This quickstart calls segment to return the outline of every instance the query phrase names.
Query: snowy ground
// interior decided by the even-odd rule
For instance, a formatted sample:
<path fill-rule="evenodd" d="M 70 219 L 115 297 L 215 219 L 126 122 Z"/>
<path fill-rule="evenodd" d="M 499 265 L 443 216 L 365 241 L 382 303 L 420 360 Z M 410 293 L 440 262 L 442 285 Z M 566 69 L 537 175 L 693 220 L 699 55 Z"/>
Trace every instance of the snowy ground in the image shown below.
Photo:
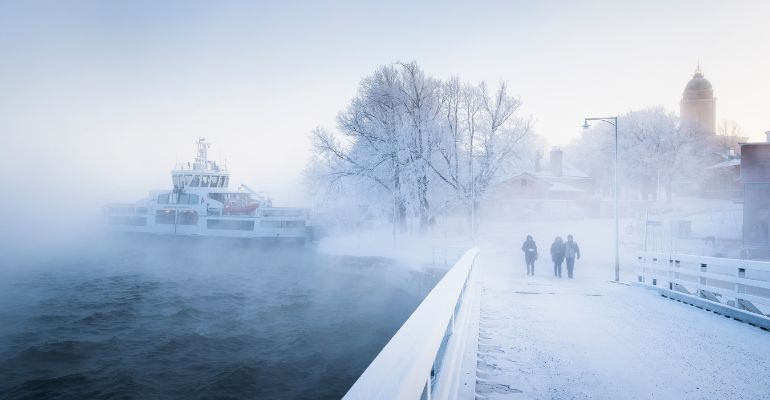
<path fill-rule="evenodd" d="M 770 397 L 770 332 L 677 302 L 663 298 L 648 290 L 607 282 L 612 276 L 612 233 L 610 221 L 571 222 L 557 228 L 542 224 L 487 227 L 487 233 L 482 239 L 482 252 L 479 262 L 482 289 L 477 390 L 479 399 L 515 398 L 540 399 L 766 399 Z M 554 236 L 574 233 L 584 255 L 576 267 L 576 280 L 554 279 L 548 249 Z M 534 235 L 541 250 L 535 277 L 527 277 L 519 248 L 527 233 Z M 630 251 L 624 251 L 621 277 L 625 282 L 631 279 Z"/>

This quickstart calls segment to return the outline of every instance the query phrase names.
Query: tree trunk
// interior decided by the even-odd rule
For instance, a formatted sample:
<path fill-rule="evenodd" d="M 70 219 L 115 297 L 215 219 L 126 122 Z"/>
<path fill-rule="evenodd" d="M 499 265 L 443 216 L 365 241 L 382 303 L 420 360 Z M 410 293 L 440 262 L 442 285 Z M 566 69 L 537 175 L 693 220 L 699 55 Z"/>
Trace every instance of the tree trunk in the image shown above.
<path fill-rule="evenodd" d="M 428 193 L 428 179 L 426 175 L 422 175 L 422 176 L 418 178 L 418 190 L 419 212 L 420 221 L 419 232 L 422 235 L 427 231 L 429 222 L 429 205 L 427 197 Z"/>

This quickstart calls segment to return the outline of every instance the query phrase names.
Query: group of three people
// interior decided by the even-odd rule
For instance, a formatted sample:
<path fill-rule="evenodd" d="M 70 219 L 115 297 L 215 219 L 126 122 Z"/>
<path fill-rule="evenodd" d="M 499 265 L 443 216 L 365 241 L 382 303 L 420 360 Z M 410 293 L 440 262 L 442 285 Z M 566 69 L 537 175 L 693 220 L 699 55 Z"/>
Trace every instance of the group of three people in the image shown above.
<path fill-rule="evenodd" d="M 560 236 L 556 237 L 550 249 L 552 260 L 554 264 L 554 276 L 562 277 L 562 265 L 566 260 L 568 278 L 573 278 L 575 259 L 580 259 L 580 250 L 578 245 L 574 240 L 573 236 L 569 234 L 565 243 Z M 528 235 L 522 247 L 522 249 L 525 254 L 525 259 L 527 266 L 527 275 L 534 275 L 535 262 L 538 258 L 537 246 L 532 236 Z"/>

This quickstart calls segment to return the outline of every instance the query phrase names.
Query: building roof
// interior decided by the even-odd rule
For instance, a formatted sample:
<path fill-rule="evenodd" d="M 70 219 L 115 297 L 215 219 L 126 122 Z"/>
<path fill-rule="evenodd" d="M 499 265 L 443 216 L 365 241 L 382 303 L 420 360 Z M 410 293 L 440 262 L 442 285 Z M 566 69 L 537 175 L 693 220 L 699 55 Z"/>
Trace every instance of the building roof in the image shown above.
<path fill-rule="evenodd" d="M 684 98 L 689 99 L 705 99 L 713 97 L 713 88 L 710 82 L 704 76 L 699 65 L 691 80 L 687 84 L 684 91 Z"/>
<path fill-rule="evenodd" d="M 546 187 L 549 191 L 568 192 L 583 192 L 584 190 L 565 183 L 552 180 L 551 178 L 564 178 L 562 177 L 555 177 L 549 174 L 547 175 L 533 174 L 528 172 L 524 172 L 503 181 L 502 183 L 506 183 L 526 176 L 534 182 L 536 182 Z M 577 179 L 585 179 L 583 178 L 574 178 Z"/>
<path fill-rule="evenodd" d="M 707 167 L 707 169 L 717 169 L 734 167 L 739 166 L 741 165 L 741 161 L 740 158 L 733 158 L 735 159 L 726 160 L 711 166 Z"/>
<path fill-rule="evenodd" d="M 551 171 L 547 169 L 534 173 L 534 175 L 539 177 L 546 178 L 580 179 L 592 179 L 592 177 L 581 170 L 568 163 L 563 163 L 562 170 L 562 175 L 559 176 L 553 175 Z"/>
<path fill-rule="evenodd" d="M 559 182 L 550 182 L 549 181 L 550 185 L 548 189 L 551 191 L 562 192 L 583 192 L 584 190 L 575 187 L 570 185 Z"/>

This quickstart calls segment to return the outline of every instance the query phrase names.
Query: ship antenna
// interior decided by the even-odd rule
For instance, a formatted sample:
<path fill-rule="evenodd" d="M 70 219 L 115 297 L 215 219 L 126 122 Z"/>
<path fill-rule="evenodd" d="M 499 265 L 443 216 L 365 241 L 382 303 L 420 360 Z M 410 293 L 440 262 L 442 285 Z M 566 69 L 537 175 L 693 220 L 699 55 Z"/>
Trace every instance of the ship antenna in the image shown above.
<path fill-rule="evenodd" d="M 197 152 L 196 163 L 202 168 L 206 168 L 208 160 L 207 159 L 207 153 L 209 145 L 204 139 L 206 138 L 200 137 L 197 142 Z"/>

